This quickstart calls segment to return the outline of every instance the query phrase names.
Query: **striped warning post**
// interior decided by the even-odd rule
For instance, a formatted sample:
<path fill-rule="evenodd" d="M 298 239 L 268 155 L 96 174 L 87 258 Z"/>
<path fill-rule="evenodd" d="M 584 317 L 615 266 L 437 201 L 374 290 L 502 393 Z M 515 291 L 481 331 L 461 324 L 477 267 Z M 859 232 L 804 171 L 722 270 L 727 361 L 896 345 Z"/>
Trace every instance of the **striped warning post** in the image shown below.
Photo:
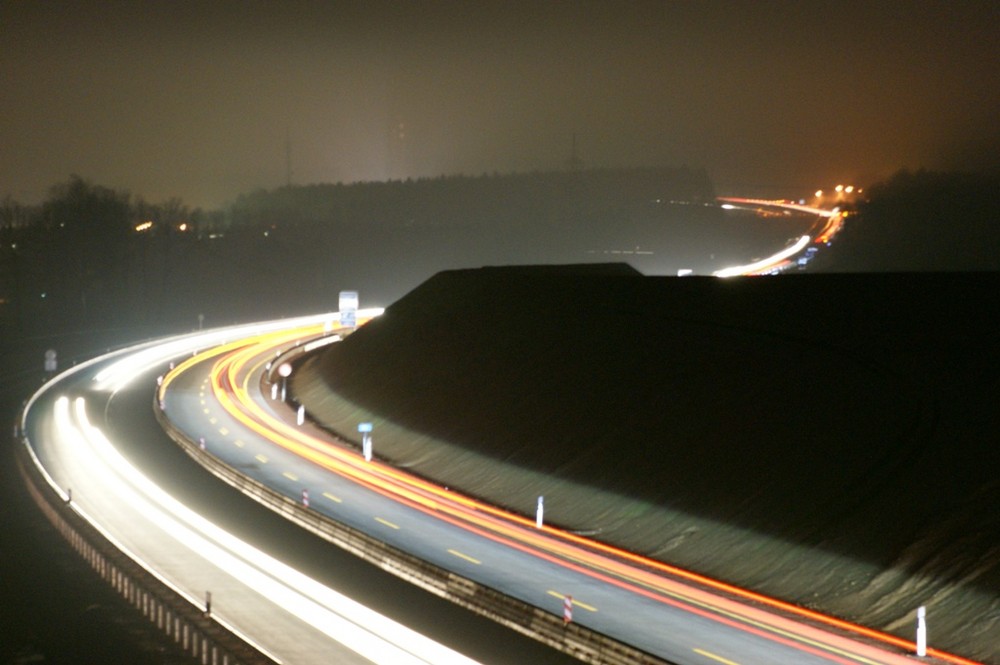
<path fill-rule="evenodd" d="M 573 605 L 572 596 L 568 595 L 564 595 L 563 612 L 563 617 L 564 623 L 568 623 L 572 621 L 572 611 Z"/>

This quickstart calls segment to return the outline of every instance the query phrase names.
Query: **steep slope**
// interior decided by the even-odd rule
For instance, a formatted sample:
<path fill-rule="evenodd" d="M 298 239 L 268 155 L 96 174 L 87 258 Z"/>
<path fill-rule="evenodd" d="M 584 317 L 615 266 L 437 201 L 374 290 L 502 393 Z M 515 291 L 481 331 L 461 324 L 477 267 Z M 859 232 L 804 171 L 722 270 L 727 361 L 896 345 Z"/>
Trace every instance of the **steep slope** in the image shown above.
<path fill-rule="evenodd" d="M 939 643 L 984 659 L 998 656 L 987 634 L 998 627 L 1000 520 L 990 508 L 1000 496 L 996 404 L 1000 355 L 992 326 L 1000 274 L 800 275 L 766 279 L 646 278 L 622 266 L 528 267 L 441 272 L 389 308 L 383 316 L 297 370 L 294 391 L 313 416 L 348 438 L 356 437 L 356 422 L 373 419 L 377 454 L 445 484 L 531 515 L 537 495 L 546 495 L 546 516 L 554 522 L 659 558 L 876 626 L 909 634 L 909 616 L 916 604 L 930 604 Z"/>

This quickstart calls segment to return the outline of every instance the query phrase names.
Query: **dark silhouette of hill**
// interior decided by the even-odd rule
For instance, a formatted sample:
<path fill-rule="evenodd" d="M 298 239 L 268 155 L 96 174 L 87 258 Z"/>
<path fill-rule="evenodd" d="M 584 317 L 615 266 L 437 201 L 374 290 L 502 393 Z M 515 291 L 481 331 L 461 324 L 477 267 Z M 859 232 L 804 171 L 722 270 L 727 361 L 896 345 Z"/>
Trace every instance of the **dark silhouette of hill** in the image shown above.
<path fill-rule="evenodd" d="M 1000 357 L 994 326 L 1000 273 L 826 274 L 744 279 L 646 278 L 624 266 L 527 267 L 441 272 L 389 307 L 385 314 L 295 371 L 293 390 L 311 414 L 346 438 L 355 438 L 357 421 L 374 420 L 376 454 L 446 484 L 531 516 L 537 495 L 545 495 L 547 519 L 649 555 L 912 638 L 913 608 L 925 603 L 935 621 L 935 643 L 967 655 L 995 660 L 1000 559 L 1000 517 L 994 507 L 1000 498 L 997 400 Z"/>
<path fill-rule="evenodd" d="M 839 271 L 888 272 L 911 271 L 979 271 L 1000 269 L 1000 181 L 995 174 L 904 170 L 868 189 L 865 199 L 856 204 L 857 215 L 850 217 L 827 256 L 821 257 L 819 267 Z"/>
<path fill-rule="evenodd" d="M 702 273 L 769 254 L 810 227 L 812 218 L 765 219 L 724 211 L 714 203 L 714 188 L 705 171 L 662 167 L 440 177 L 408 181 L 307 185 L 248 193 L 221 211 L 190 210 L 176 199 L 155 205 L 75 176 L 54 188 L 40 206 L 24 206 L 8 198 L 0 200 L 0 332 L 9 338 L 20 334 L 137 325 L 193 325 L 203 314 L 206 327 L 247 318 L 267 318 L 334 307 L 330 294 L 342 289 L 361 289 L 367 302 L 391 303 L 438 271 L 486 265 L 604 262 L 625 257 L 647 274 L 674 274 L 683 268 Z"/>

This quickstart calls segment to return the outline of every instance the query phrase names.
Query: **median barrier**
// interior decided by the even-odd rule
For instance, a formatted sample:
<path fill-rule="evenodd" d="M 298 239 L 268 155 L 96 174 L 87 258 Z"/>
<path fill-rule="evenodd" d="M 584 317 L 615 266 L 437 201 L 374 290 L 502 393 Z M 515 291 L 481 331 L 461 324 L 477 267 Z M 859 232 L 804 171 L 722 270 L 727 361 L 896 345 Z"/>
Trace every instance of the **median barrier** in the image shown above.
<path fill-rule="evenodd" d="M 203 665 L 273 665 L 274 661 L 213 618 L 205 609 L 194 603 L 148 571 L 119 550 L 90 523 L 77 512 L 70 501 L 65 501 L 46 481 L 31 456 L 28 440 L 24 437 L 16 447 L 15 460 L 19 472 L 34 503 L 70 545 L 115 591 L 193 659 Z"/>
<path fill-rule="evenodd" d="M 561 610 L 558 614 L 546 611 L 413 556 L 347 525 L 338 522 L 302 504 L 300 497 L 287 496 L 240 472 L 213 456 L 175 427 L 165 413 L 155 403 L 153 409 L 164 431 L 196 462 L 217 477 L 254 500 L 331 543 L 377 566 L 434 594 L 519 632 L 586 663 L 605 665 L 673 665 L 667 661 L 574 622 L 564 622 Z"/>

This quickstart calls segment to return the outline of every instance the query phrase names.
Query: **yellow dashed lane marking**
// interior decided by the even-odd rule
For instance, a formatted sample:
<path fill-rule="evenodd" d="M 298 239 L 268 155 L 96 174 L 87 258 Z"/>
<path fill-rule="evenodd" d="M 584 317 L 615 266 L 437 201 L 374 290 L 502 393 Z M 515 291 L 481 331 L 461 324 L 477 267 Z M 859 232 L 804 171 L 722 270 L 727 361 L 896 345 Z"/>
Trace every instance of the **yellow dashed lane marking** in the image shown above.
<path fill-rule="evenodd" d="M 227 428 L 223 427 L 219 429 L 219 431 L 223 436 L 228 435 L 229 431 Z"/>
<path fill-rule="evenodd" d="M 215 424 L 217 423 L 217 419 L 215 417 L 211 417 L 209 420 L 210 423 L 214 425 Z"/>
<path fill-rule="evenodd" d="M 448 549 L 447 552 L 455 556 L 472 563 L 477 564 L 481 564 L 481 561 L 463 553 L 453 549 Z"/>
<path fill-rule="evenodd" d="M 288 471 L 283 472 L 283 476 L 293 481 L 297 481 L 298 477 L 293 473 Z"/>
<path fill-rule="evenodd" d="M 267 457 L 261 454 L 259 454 L 255 457 L 259 462 L 263 463 L 267 463 L 268 459 Z"/>
<path fill-rule="evenodd" d="M 323 496 L 333 501 L 338 503 L 342 503 L 342 499 L 328 492 L 323 492 Z"/>
<path fill-rule="evenodd" d="M 591 605 L 582 602 L 574 598 L 572 601 L 572 605 L 588 611 L 595 612 L 597 611 L 597 608 Z M 560 599 L 564 599 L 567 595 L 556 591 L 550 590 L 546 593 Z"/>
<path fill-rule="evenodd" d="M 394 529 L 399 529 L 399 526 L 389 521 L 379 517 L 375 517 L 376 521 L 384 525 Z"/>
<path fill-rule="evenodd" d="M 734 661 L 729 660 L 704 650 L 696 648 L 694 648 L 693 651 L 698 654 L 723 664 L 726 665 L 740 665 Z"/>
<path fill-rule="evenodd" d="M 241 440 L 238 439 L 233 442 L 236 446 L 241 448 L 245 446 L 245 443 Z"/>

